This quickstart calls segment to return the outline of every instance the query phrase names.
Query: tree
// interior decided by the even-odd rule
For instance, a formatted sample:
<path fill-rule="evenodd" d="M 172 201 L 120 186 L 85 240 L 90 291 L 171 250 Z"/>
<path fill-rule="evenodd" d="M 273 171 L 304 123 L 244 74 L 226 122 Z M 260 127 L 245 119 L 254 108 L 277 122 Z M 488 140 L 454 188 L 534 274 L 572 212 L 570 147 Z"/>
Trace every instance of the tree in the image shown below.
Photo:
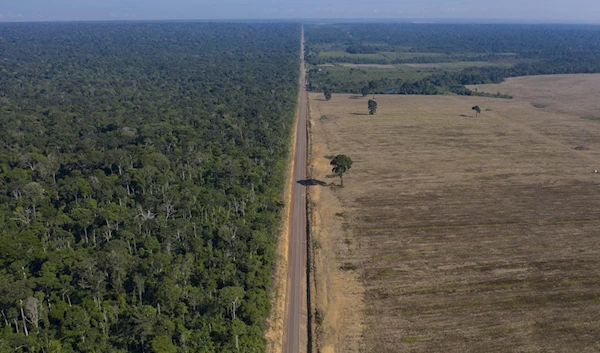
<path fill-rule="evenodd" d="M 341 154 L 336 156 L 331 160 L 330 165 L 334 166 L 333 167 L 331 171 L 340 177 L 341 185 L 343 188 L 343 174 L 351 168 L 352 164 L 352 160 L 348 156 Z"/>
<path fill-rule="evenodd" d="M 481 110 L 479 106 L 476 106 L 472 107 L 472 110 L 476 111 L 476 118 L 481 112 Z"/>
<path fill-rule="evenodd" d="M 371 99 L 371 100 L 368 101 L 368 107 L 369 113 L 370 115 L 374 115 L 376 113 L 377 107 L 377 103 L 376 101 Z"/>
<path fill-rule="evenodd" d="M 169 335 L 159 335 L 152 340 L 150 344 L 151 346 L 152 352 L 161 353 L 177 353 L 177 347 L 173 344 L 172 339 Z"/>
<path fill-rule="evenodd" d="M 369 81 L 368 84 L 368 88 L 372 91 L 373 95 L 373 100 L 375 97 L 375 90 L 378 86 L 378 82 L 376 81 Z"/>
<path fill-rule="evenodd" d="M 331 96 L 331 92 L 329 88 L 325 87 L 324 90 L 324 96 L 327 101 L 329 101 L 330 100 L 332 95 Z"/>
<path fill-rule="evenodd" d="M 367 86 L 363 86 L 360 91 L 362 96 L 365 97 L 368 95 L 369 91 L 369 87 Z"/>

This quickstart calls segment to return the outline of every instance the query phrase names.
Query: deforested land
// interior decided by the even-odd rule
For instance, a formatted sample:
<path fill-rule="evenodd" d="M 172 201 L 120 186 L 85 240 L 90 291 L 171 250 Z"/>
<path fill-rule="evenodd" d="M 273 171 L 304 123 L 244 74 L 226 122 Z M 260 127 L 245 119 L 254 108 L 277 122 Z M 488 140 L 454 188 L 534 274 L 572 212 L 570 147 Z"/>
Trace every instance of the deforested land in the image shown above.
<path fill-rule="evenodd" d="M 311 178 L 317 180 L 310 190 L 314 214 L 311 245 L 315 254 L 317 299 L 315 309 L 319 344 L 323 352 L 599 352 L 600 322 L 600 248 L 597 239 L 600 222 L 600 175 L 593 172 L 600 167 L 600 126 L 597 102 L 599 75 L 516 77 L 498 85 L 468 86 L 472 90 L 513 95 L 513 100 L 484 97 L 375 95 L 378 106 L 375 115 L 369 115 L 366 101 L 373 98 L 354 94 L 334 94 L 328 102 L 321 93 L 311 94 Z M 353 166 L 344 176 L 344 188 L 331 172 L 330 159 L 339 153 L 352 157 Z"/>

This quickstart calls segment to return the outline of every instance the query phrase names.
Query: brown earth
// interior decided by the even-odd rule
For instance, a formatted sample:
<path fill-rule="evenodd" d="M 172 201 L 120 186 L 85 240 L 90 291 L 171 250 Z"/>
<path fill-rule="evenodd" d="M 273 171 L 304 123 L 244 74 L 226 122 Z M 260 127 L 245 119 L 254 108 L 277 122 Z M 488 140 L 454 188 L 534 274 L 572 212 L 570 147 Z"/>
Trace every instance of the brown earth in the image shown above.
<path fill-rule="evenodd" d="M 598 115 L 595 104 L 600 91 L 600 75 L 517 78 L 487 90 L 513 94 L 513 100 L 472 97 L 427 96 L 377 96 L 378 108 L 376 116 L 367 115 L 367 99 L 335 94 L 329 102 L 315 99 L 321 95 L 311 95 L 313 179 L 339 184 L 339 179 L 331 178 L 327 156 L 346 153 L 355 163 L 344 179 L 344 189 L 313 185 L 310 189 L 316 216 L 313 229 L 316 253 L 317 309 L 322 317 L 318 336 L 321 352 L 600 352 L 600 344 L 600 184 L 600 175 L 592 172 L 600 167 L 600 122 L 581 119 L 584 115 Z M 470 108 L 477 104 L 484 110 L 478 118 Z M 576 99 L 567 92 L 576 92 L 587 87 Z M 544 104 L 545 108 L 534 108 L 532 101 Z M 583 140 L 584 150 L 575 149 Z"/>
<path fill-rule="evenodd" d="M 472 89 L 476 88 L 483 92 L 494 93 L 498 92 L 513 95 L 515 100 L 523 101 L 527 101 L 555 112 L 559 112 L 569 115 L 577 115 L 581 116 L 590 115 L 600 115 L 600 100 L 597 99 L 599 90 L 600 75 L 596 74 L 578 74 L 574 75 L 531 76 L 511 78 L 500 84 L 480 85 L 467 86 Z"/>

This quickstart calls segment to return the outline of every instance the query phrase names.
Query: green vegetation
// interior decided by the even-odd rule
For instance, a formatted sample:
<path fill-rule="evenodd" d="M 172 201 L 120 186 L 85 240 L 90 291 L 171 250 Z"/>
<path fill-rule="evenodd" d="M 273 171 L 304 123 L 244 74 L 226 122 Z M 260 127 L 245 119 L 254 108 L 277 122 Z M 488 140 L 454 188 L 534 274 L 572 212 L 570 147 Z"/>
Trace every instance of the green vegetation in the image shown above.
<path fill-rule="evenodd" d="M 260 25 L 179 23 L 0 24 L 0 145 L 0 314 L 0 352 L 236 352 L 264 352 L 263 325 L 270 308 L 269 291 L 286 157 L 298 92 L 300 26 L 285 24 Z"/>
<path fill-rule="evenodd" d="M 476 92 L 467 89 L 464 85 L 498 83 L 509 77 L 531 75 L 581 73 L 600 73 L 600 26 L 518 25 L 406 24 L 338 24 L 334 25 L 312 25 L 306 27 L 307 47 L 307 60 L 314 66 L 309 72 L 309 90 L 318 91 L 326 84 L 333 92 L 364 94 L 364 87 L 371 81 L 377 81 L 377 94 L 451 94 L 511 98 L 507 95 Z M 386 65 L 377 67 L 355 66 L 350 65 Z M 335 66 L 319 66 L 325 64 Z"/>
<path fill-rule="evenodd" d="M 404 343 L 408 343 L 410 344 L 415 343 L 419 341 L 419 337 L 413 336 L 405 336 L 401 338 Z"/>
<path fill-rule="evenodd" d="M 582 116 L 584 117 L 580 117 L 583 119 L 595 121 L 600 121 L 600 116 Z"/>
<path fill-rule="evenodd" d="M 353 162 L 352 161 L 348 156 L 341 154 L 336 156 L 330 161 L 330 165 L 332 165 L 333 166 L 332 171 L 334 174 L 340 177 L 341 185 L 343 188 L 343 174 L 348 171 L 351 167 Z"/>
<path fill-rule="evenodd" d="M 328 89 L 330 88 L 325 87 L 324 90 L 324 97 L 328 102 L 331 99 L 332 95 L 330 90 Z"/>
<path fill-rule="evenodd" d="M 371 99 L 368 102 L 368 107 L 369 113 L 370 115 L 374 115 L 376 113 L 377 107 L 377 103 L 375 100 Z"/>

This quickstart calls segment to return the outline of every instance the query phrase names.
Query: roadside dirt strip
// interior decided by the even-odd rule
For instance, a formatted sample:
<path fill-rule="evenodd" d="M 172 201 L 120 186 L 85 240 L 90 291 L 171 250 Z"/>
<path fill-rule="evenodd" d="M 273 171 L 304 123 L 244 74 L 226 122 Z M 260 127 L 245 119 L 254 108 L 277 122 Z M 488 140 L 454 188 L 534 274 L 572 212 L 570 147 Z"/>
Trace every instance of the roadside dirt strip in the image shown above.
<path fill-rule="evenodd" d="M 305 294 L 306 256 L 306 187 L 300 182 L 306 180 L 306 143 L 307 139 L 306 124 L 306 104 L 307 100 L 305 74 L 304 55 L 304 31 L 302 31 L 300 92 L 299 111 L 297 130 L 293 176 L 294 180 L 292 187 L 292 197 L 289 221 L 289 246 L 286 314 L 285 316 L 283 353 L 298 353 L 305 350 L 306 341 L 306 298 Z"/>

